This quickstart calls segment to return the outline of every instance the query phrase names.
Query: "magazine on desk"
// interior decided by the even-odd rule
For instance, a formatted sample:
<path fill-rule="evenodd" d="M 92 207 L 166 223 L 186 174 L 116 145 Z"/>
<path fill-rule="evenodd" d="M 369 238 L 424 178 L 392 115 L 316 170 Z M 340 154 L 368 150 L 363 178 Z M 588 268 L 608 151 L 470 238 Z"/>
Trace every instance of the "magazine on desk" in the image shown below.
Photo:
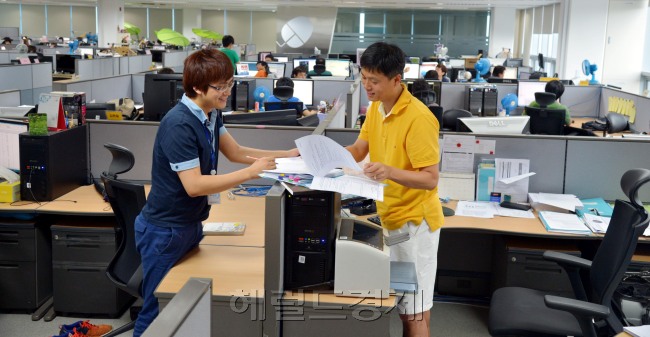
<path fill-rule="evenodd" d="M 295 142 L 302 157 L 292 158 L 276 158 L 277 169 L 266 171 L 259 176 L 274 179 L 286 183 L 303 186 L 316 190 L 324 190 L 360 196 L 376 200 L 383 201 L 383 194 L 384 184 L 368 178 L 364 175 L 361 167 L 347 150 L 330 138 L 319 135 L 310 135 L 299 138 Z"/>

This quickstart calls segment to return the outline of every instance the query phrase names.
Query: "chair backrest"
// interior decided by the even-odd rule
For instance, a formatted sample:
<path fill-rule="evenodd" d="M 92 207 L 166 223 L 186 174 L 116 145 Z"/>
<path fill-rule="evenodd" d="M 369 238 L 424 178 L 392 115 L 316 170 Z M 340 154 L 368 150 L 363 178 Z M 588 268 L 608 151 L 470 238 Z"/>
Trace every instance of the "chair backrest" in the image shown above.
<path fill-rule="evenodd" d="M 432 90 L 424 90 L 420 91 L 416 91 L 412 93 L 412 95 L 421 101 L 426 105 L 435 104 L 436 102 L 436 93 Z"/>
<path fill-rule="evenodd" d="M 292 87 L 286 86 L 276 86 L 273 90 L 273 95 L 280 100 L 280 101 L 285 102 L 291 98 L 292 97 L 293 97 L 294 90 Z"/>
<path fill-rule="evenodd" d="M 524 109 L 526 115 L 530 116 L 530 134 L 564 135 L 565 116 L 566 111 L 562 109 L 551 109 L 541 108 L 525 107 Z"/>
<path fill-rule="evenodd" d="M 556 96 L 554 93 L 542 92 L 536 92 L 535 94 L 534 92 L 535 100 L 540 106 L 540 107 L 544 108 L 556 101 Z"/>
<path fill-rule="evenodd" d="M 441 129 L 442 127 L 442 121 L 443 111 L 443 107 L 442 107 L 435 105 L 428 105 L 429 110 L 431 111 L 438 121 L 440 126 Z"/>
<path fill-rule="evenodd" d="M 142 280 L 142 275 L 141 258 L 139 253 L 136 248 L 134 224 L 137 216 L 144 206 L 146 200 L 144 186 L 140 184 L 137 184 L 116 180 L 106 176 L 102 176 L 102 178 L 108 198 L 116 218 L 120 233 L 122 238 L 116 253 L 110 262 L 106 270 L 107 277 L 119 288 L 134 296 L 140 297 L 140 291 Z"/>
<path fill-rule="evenodd" d="M 638 191 L 641 186 L 650 181 L 650 169 L 633 169 L 626 172 L 621 179 L 621 188 L 630 201 L 616 200 L 613 214 L 606 233 L 593 259 L 590 274 L 591 290 L 588 295 L 590 301 L 609 307 L 612 312 L 612 297 L 615 290 L 621 281 L 634 253 L 639 237 L 648 226 L 649 218 L 638 196 Z M 620 333 L 622 327 L 619 318 L 612 314 L 606 319 L 609 326 Z"/>
<path fill-rule="evenodd" d="M 466 110 L 458 109 L 452 109 L 445 111 L 442 115 L 442 129 L 448 131 L 458 131 L 459 118 L 473 117 L 472 113 Z"/>

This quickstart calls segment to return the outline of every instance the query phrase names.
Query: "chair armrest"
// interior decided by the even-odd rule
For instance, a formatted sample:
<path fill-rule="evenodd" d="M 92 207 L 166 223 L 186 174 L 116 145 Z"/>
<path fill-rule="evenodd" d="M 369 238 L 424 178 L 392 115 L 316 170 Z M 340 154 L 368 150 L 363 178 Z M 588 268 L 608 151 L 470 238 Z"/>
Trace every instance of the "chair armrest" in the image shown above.
<path fill-rule="evenodd" d="M 553 261 L 559 264 L 564 268 L 569 267 L 576 267 L 584 269 L 591 269 L 591 261 L 572 255 L 554 251 L 546 251 L 542 254 L 545 260 Z"/>
<path fill-rule="evenodd" d="M 585 289 L 580 274 L 580 270 L 583 269 L 590 270 L 592 262 L 588 260 L 575 256 L 563 253 L 552 251 L 545 251 L 542 257 L 546 260 L 555 262 L 561 266 L 564 269 L 568 276 L 576 299 L 584 301 L 588 300 Z"/>
<path fill-rule="evenodd" d="M 553 309 L 565 311 L 571 313 L 577 320 L 585 337 L 595 337 L 597 336 L 595 327 L 593 321 L 603 319 L 610 315 L 610 311 L 608 307 L 593 303 L 551 295 L 545 295 L 544 299 L 546 306 Z"/>

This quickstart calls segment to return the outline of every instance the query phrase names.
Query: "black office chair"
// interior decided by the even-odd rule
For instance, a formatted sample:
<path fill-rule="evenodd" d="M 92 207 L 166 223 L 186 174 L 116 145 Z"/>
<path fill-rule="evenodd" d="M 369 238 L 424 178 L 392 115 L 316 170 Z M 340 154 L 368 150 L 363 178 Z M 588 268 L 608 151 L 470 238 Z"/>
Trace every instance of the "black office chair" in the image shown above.
<path fill-rule="evenodd" d="M 436 100 L 436 94 L 434 91 L 430 90 L 419 90 L 421 91 L 416 91 L 412 93 L 412 95 L 421 101 L 426 105 L 428 106 L 432 104 L 435 104 Z"/>
<path fill-rule="evenodd" d="M 449 109 L 451 110 L 444 111 L 442 115 L 442 131 L 458 131 L 460 122 L 458 118 L 473 117 L 472 113 L 466 110 L 458 109 Z"/>
<path fill-rule="evenodd" d="M 144 185 L 118 180 L 117 175 L 126 172 L 134 166 L 134 155 L 127 149 L 118 145 L 109 143 L 104 145 L 111 153 L 113 157 L 108 172 L 103 172 L 101 176 L 110 203 L 116 218 L 121 239 L 116 253 L 110 262 L 106 270 L 107 277 L 120 289 L 137 298 L 141 298 L 141 287 L 143 276 L 140 253 L 136 250 L 134 222 L 146 202 Z M 104 337 L 112 337 L 133 329 L 135 325 L 135 320 L 104 335 Z"/>
<path fill-rule="evenodd" d="M 614 211 L 607 231 L 592 261 L 566 254 L 548 251 L 543 254 L 545 259 L 556 262 L 565 269 L 569 277 L 576 299 L 572 299 L 549 295 L 541 291 L 518 287 L 507 287 L 496 290 L 492 296 L 489 314 L 489 331 L 492 336 L 583 336 L 587 337 L 612 336 L 622 331 L 622 318 L 611 302 L 615 290 L 620 283 L 633 255 L 639 237 L 647 227 L 649 218 L 638 195 L 640 187 L 650 181 L 650 170 L 640 168 L 627 171 L 621 178 L 621 188 L 630 201 L 616 200 Z M 581 269 L 587 270 L 590 287 L 586 288 L 581 281 L 580 274 Z"/>

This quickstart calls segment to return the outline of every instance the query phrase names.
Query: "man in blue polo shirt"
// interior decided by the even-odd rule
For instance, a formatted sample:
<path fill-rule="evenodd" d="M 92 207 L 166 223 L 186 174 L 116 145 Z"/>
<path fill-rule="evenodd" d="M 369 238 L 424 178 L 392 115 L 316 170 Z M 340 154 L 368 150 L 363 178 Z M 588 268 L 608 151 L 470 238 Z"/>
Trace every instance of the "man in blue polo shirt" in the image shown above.
<path fill-rule="evenodd" d="M 203 236 L 202 221 L 207 219 L 211 203 L 218 203 L 219 193 L 254 178 L 264 170 L 276 168 L 274 157 L 293 157 L 298 155 L 297 149 L 282 151 L 268 151 L 240 146 L 224 127 L 219 110 L 225 107 L 233 85 L 233 67 L 228 57 L 223 53 L 214 49 L 199 50 L 187 57 L 184 63 L 183 82 L 185 93 L 180 102 L 165 115 L 160 124 L 153 147 L 152 183 L 146 204 L 135 222 L 136 246 L 141 255 L 144 276 L 142 290 L 144 304 L 136 322 L 133 336 L 139 337 L 158 314 L 158 303 L 153 293 L 164 276 L 178 260 L 199 243 Z M 229 161 L 251 165 L 238 171 L 217 175 L 217 163 L 219 150 Z"/>

